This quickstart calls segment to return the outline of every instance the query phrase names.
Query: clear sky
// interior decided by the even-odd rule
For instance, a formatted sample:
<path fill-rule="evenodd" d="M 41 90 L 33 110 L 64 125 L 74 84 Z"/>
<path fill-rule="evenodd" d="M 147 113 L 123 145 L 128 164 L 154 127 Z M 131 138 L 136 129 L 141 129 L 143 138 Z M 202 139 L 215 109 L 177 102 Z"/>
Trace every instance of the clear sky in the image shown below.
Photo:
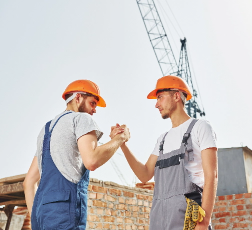
<path fill-rule="evenodd" d="M 14 0 L 10 1 L 0 1 L 0 85 L 1 89 L 0 150 L 0 178 L 26 173 L 35 154 L 37 136 L 43 125 L 65 109 L 65 104 L 61 96 L 67 85 L 76 79 L 90 79 L 99 85 L 102 95 L 107 103 L 107 108 L 98 108 L 94 118 L 104 133 L 101 143 L 109 141 L 110 126 L 116 123 L 127 124 L 131 131 L 130 147 L 140 161 L 145 162 L 151 153 L 158 137 L 172 126 L 170 120 L 163 120 L 155 107 L 155 100 L 147 100 L 146 95 L 155 88 L 156 80 L 162 76 L 150 43 L 135 0 L 102 0 L 95 1 L 77 0 L 73 1 L 59 0 L 49 1 Z M 204 118 L 210 121 L 217 135 L 219 147 L 232 147 L 247 146 L 252 149 L 251 95 L 252 27 L 252 2 L 248 0 L 222 0 L 202 1 L 168 0 L 169 5 L 183 32 L 181 32 L 165 0 L 155 0 L 165 25 L 168 36 L 177 59 L 180 47 L 179 39 L 185 36 L 188 40 L 189 54 L 206 114 Z M 123 184 L 108 161 L 104 166 L 91 174 L 91 176 L 102 180 L 112 181 Z M 132 184 L 135 179 L 120 150 L 113 158 L 124 176 L 128 184 Z"/>

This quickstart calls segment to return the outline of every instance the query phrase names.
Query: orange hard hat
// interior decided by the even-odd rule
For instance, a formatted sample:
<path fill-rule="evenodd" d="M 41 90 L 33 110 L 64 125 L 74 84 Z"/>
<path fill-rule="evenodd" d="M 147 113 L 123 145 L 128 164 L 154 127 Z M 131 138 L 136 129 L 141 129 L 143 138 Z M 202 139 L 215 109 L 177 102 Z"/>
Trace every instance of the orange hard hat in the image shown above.
<path fill-rule="evenodd" d="M 63 94 L 62 97 L 65 101 L 65 96 L 70 93 L 79 92 L 84 92 L 89 93 L 98 97 L 99 99 L 98 103 L 97 101 L 97 106 L 104 107 L 106 107 L 106 104 L 104 100 L 100 95 L 99 87 L 93 82 L 89 80 L 76 80 L 68 85 Z"/>
<path fill-rule="evenodd" d="M 183 92 L 187 95 L 186 99 L 189 100 L 192 98 L 192 94 L 191 93 L 188 85 L 182 78 L 175 76 L 165 76 L 157 80 L 156 89 L 150 92 L 147 97 L 149 99 L 156 99 L 157 97 L 156 95 L 158 90 L 165 89 L 178 89 L 178 90 Z"/>

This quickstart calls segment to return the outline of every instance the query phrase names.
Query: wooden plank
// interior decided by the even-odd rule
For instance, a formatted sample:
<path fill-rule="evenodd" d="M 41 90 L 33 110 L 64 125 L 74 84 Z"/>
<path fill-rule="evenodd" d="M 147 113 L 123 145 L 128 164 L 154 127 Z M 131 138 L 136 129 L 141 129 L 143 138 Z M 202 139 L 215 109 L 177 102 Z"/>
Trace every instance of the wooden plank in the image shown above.
<path fill-rule="evenodd" d="M 7 199 L 11 200 L 9 199 L 15 200 L 13 199 L 18 199 L 22 198 L 23 197 L 24 199 L 24 194 L 22 197 L 19 195 L 20 196 L 14 195 L 7 195 L 1 194 L 0 196 L 0 200 L 3 199 Z"/>
<path fill-rule="evenodd" d="M 0 195 L 3 194 L 9 194 L 18 192 L 22 192 L 24 191 L 23 186 L 23 182 L 19 182 L 17 183 L 4 185 L 0 186 Z"/>
<path fill-rule="evenodd" d="M 18 175 L 4 178 L 0 179 L 0 184 L 4 183 L 3 184 L 9 183 L 7 184 L 12 183 L 23 182 L 25 178 L 26 174 L 20 174 L 22 175 Z"/>
<path fill-rule="evenodd" d="M 26 201 L 24 200 L 12 200 L 10 201 L 1 202 L 0 205 L 0 206 L 5 205 L 13 205 L 17 206 L 22 205 L 26 205 Z"/>

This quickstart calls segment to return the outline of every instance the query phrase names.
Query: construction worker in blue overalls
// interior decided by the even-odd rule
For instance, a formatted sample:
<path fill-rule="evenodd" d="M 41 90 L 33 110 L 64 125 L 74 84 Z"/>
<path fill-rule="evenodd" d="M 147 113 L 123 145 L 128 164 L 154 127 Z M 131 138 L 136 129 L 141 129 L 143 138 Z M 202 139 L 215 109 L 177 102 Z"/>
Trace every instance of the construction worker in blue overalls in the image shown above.
<path fill-rule="evenodd" d="M 211 229 L 210 222 L 215 200 L 217 184 L 217 154 L 216 137 L 211 125 L 207 121 L 190 118 L 185 111 L 185 101 L 191 99 L 192 95 L 188 86 L 183 79 L 175 76 L 166 76 L 161 78 L 157 81 L 156 88 L 146 97 L 149 99 L 157 99 L 156 108 L 158 108 L 163 119 L 171 118 L 172 128 L 160 136 L 155 147 L 146 164 L 143 164 L 136 159 L 125 143 L 120 146 L 129 164 L 136 175 L 141 182 L 146 183 L 154 176 L 155 183 L 152 207 L 150 214 L 150 230 L 206 230 Z M 112 129 L 120 126 L 117 123 Z M 151 134 L 151 130 L 148 130 Z"/>
<path fill-rule="evenodd" d="M 89 170 L 94 170 L 102 165 L 109 160 L 120 146 L 123 143 L 129 139 L 129 132 L 126 126 L 112 131 L 111 134 L 114 138 L 109 142 L 101 146 L 97 146 L 97 141 L 101 138 L 102 134 L 92 117 L 93 113 L 96 113 L 96 106 L 106 107 L 105 101 L 100 95 L 99 89 L 97 85 L 91 81 L 87 80 L 77 80 L 68 85 L 62 96 L 66 102 L 67 106 L 66 110 L 58 115 L 51 121 L 47 122 L 38 136 L 37 151 L 24 182 L 24 188 L 26 201 L 29 213 L 31 214 L 31 222 L 33 230 L 47 230 L 56 229 L 73 230 L 86 229 L 87 209 L 87 190 L 89 182 Z M 39 180 L 39 185 L 37 190 L 37 183 Z"/>

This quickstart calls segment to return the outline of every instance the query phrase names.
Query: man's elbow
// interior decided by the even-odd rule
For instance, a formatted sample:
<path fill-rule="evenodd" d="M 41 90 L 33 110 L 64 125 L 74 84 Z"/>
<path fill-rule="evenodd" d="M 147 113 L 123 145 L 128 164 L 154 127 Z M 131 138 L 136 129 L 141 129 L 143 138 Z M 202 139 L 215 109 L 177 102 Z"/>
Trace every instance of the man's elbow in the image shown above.
<path fill-rule="evenodd" d="M 89 171 L 93 171 L 97 169 L 99 167 L 97 162 L 91 161 L 89 162 L 85 162 L 84 164 L 85 168 L 89 170 Z"/>

